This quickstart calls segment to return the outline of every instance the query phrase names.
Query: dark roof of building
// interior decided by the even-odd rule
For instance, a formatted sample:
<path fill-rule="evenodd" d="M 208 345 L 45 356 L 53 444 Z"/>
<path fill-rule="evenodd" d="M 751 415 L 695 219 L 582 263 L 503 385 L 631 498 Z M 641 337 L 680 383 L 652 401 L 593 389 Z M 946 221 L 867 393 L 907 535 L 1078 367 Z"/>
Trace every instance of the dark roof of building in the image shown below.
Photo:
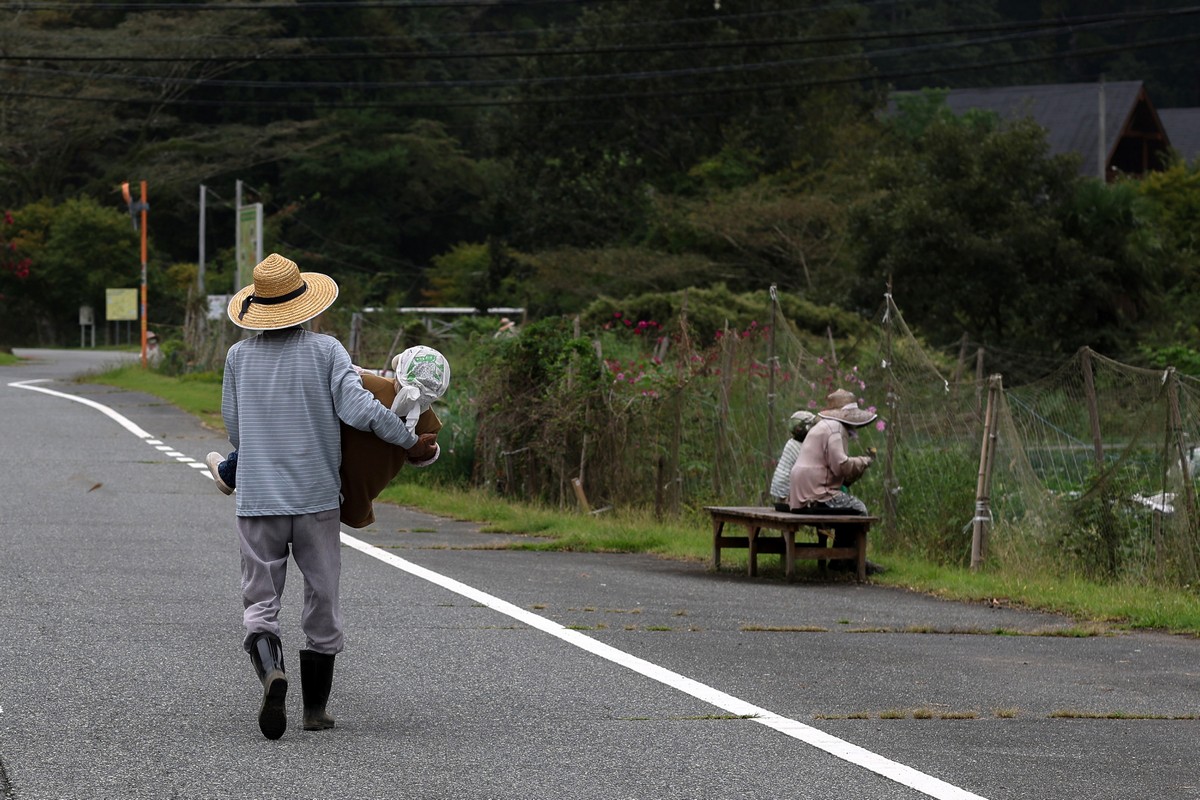
<path fill-rule="evenodd" d="M 1180 108 L 1176 109 L 1159 109 L 1158 114 L 1172 146 L 1181 156 L 1190 162 L 1200 157 L 1200 108 Z"/>
<path fill-rule="evenodd" d="M 1106 157 L 1111 154 L 1137 104 L 1143 85 L 1141 81 L 1043 85 L 950 90 L 946 100 L 947 106 L 958 115 L 970 109 L 983 109 L 995 111 L 1005 118 L 1030 117 L 1047 131 L 1047 140 L 1052 154 L 1077 153 L 1085 155 L 1083 171 L 1094 172 L 1098 147 L 1101 110 L 1101 90 L 1103 94 L 1105 140 L 1108 151 Z"/>

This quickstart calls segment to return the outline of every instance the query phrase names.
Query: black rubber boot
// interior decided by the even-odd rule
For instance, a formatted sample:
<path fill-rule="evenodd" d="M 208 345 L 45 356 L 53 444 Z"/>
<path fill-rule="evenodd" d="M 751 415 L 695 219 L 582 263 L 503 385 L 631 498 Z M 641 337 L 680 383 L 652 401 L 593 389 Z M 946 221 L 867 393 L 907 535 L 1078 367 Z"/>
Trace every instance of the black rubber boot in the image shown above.
<path fill-rule="evenodd" d="M 301 679 L 304 710 L 303 729 L 311 731 L 328 729 L 335 727 L 335 720 L 325 711 L 332 684 L 335 656 L 330 654 L 324 654 L 309 650 L 300 650 Z"/>
<path fill-rule="evenodd" d="M 833 528 L 834 534 L 832 546 L 838 548 L 855 547 L 855 538 L 852 532 L 847 531 L 843 528 L 835 525 Z M 856 570 L 856 564 L 854 560 L 850 559 L 837 559 L 829 561 L 829 569 L 836 572 L 850 572 Z"/>
<path fill-rule="evenodd" d="M 833 547 L 856 547 L 856 535 L 851 532 L 835 528 Z M 857 568 L 856 562 L 851 559 L 831 561 L 829 567 L 832 571 L 847 572 L 855 572 Z M 865 570 L 868 575 L 881 573 L 887 571 L 884 567 L 868 560 L 865 565 Z"/>
<path fill-rule="evenodd" d="M 287 726 L 285 701 L 288 684 L 285 672 L 282 646 L 278 637 L 270 633 L 260 633 L 252 639 L 250 647 L 250 657 L 263 687 L 263 697 L 258 716 L 258 721 L 261 732 L 268 739 L 275 740 L 283 736 Z"/>

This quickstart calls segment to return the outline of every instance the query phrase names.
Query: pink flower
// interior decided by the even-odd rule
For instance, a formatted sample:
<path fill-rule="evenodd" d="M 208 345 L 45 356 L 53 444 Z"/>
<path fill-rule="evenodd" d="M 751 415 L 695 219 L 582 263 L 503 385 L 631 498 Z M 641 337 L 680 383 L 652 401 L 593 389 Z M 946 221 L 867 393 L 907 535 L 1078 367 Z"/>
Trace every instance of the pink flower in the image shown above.
<path fill-rule="evenodd" d="M 878 419 L 875 425 L 876 430 L 881 432 L 886 429 L 886 424 L 884 420 Z"/>

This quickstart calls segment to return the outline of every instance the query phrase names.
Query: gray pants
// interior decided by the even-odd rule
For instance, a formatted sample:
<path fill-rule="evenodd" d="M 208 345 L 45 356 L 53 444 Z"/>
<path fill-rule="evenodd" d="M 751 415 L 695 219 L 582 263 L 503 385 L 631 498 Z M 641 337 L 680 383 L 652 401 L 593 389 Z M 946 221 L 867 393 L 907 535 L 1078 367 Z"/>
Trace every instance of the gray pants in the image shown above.
<path fill-rule="evenodd" d="M 869 514 L 867 508 L 862 500 L 846 492 L 839 492 L 823 503 L 828 508 L 865 516 Z"/>
<path fill-rule="evenodd" d="M 306 649 L 332 655 L 342 651 L 344 644 L 339 598 L 341 557 L 339 509 L 292 516 L 238 516 L 237 521 L 241 547 L 241 569 L 244 610 L 243 620 L 246 633 L 244 647 L 249 651 L 251 638 L 257 633 L 268 632 L 278 636 L 281 630 L 278 619 L 286 576 L 289 551 L 301 571 L 304 581 L 303 605 L 301 625 L 306 638 Z"/>

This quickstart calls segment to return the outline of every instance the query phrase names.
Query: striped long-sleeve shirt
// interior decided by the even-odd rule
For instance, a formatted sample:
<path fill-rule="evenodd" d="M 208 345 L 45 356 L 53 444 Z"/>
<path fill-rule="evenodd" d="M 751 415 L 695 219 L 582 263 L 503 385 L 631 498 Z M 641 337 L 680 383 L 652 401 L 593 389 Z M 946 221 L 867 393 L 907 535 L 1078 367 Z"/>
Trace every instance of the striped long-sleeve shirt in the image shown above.
<path fill-rule="evenodd" d="M 293 515 L 336 509 L 340 504 L 340 479 L 341 439 L 339 420 L 355 428 L 373 432 L 383 440 L 409 449 L 418 439 L 397 416 L 377 401 L 353 368 L 348 353 L 335 338 L 296 327 L 277 331 L 266 331 L 232 345 L 225 360 L 221 413 L 232 445 L 238 450 L 236 512 L 240 516 Z"/>
<path fill-rule="evenodd" d="M 790 488 L 790 473 L 801 449 L 801 441 L 794 438 L 790 438 L 785 444 L 772 477 L 770 488 L 770 493 L 773 498 L 784 500 L 788 499 Z"/>

